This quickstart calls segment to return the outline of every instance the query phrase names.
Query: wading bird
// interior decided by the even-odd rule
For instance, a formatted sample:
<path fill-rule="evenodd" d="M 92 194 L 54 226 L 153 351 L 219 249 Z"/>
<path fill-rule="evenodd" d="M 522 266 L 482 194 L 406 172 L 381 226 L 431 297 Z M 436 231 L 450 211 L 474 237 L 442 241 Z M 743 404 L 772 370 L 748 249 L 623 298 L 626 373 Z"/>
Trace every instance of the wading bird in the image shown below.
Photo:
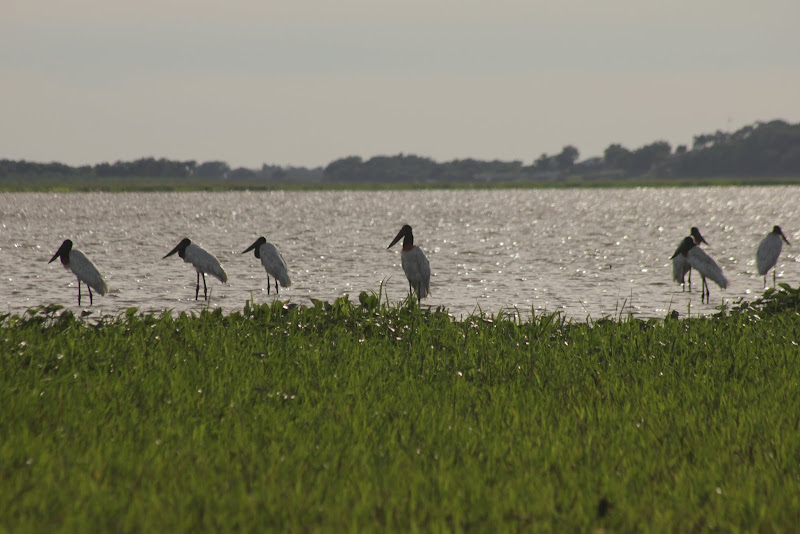
<path fill-rule="evenodd" d="M 254 256 L 260 260 L 267 273 L 268 279 L 267 289 L 270 294 L 270 274 L 275 280 L 275 284 L 276 296 L 278 293 L 278 283 L 282 287 L 291 287 L 291 281 L 287 271 L 287 267 L 284 259 L 279 251 L 274 245 L 270 243 L 262 236 L 257 239 L 252 245 L 242 252 L 242 255 L 254 249 Z"/>
<path fill-rule="evenodd" d="M 701 302 L 708 302 L 710 295 L 707 283 L 705 278 L 710 278 L 719 285 L 723 289 L 727 288 L 728 282 L 718 264 L 696 244 L 693 236 L 686 236 L 673 257 L 678 254 L 684 256 L 693 268 L 700 273 L 702 279 L 701 296 Z"/>
<path fill-rule="evenodd" d="M 673 280 L 681 285 L 683 290 L 685 291 L 685 276 L 688 272 L 688 280 L 689 290 L 691 293 L 691 266 L 687 259 L 681 254 L 677 254 L 680 248 L 680 244 L 672 258 L 673 268 Z M 702 243 L 708 244 L 699 231 L 698 227 L 692 227 L 690 231 L 690 235 L 697 246 Z"/>
<path fill-rule="evenodd" d="M 224 283 L 228 280 L 227 274 L 220 264 L 216 257 L 199 246 L 191 242 L 189 238 L 184 238 L 178 245 L 162 258 L 162 260 L 176 253 L 187 263 L 191 263 L 197 272 L 196 297 L 198 301 L 200 276 L 202 275 L 204 291 L 204 297 L 207 301 L 207 289 L 205 277 L 206 273 L 215 277 L 219 280 Z"/>
<path fill-rule="evenodd" d="M 71 270 L 76 276 L 78 280 L 78 305 L 81 306 L 81 282 L 85 283 L 89 292 L 90 300 L 90 306 L 93 302 L 91 289 L 93 288 L 101 295 L 105 295 L 108 290 L 108 286 L 95 266 L 80 250 L 73 248 L 73 241 L 66 239 L 48 263 L 52 263 L 55 259 L 60 257 L 60 260 L 65 269 Z"/>
<path fill-rule="evenodd" d="M 766 276 L 769 270 L 773 268 L 773 287 L 775 287 L 775 268 L 779 256 L 782 250 L 782 242 L 789 243 L 782 231 L 780 227 L 776 225 L 773 229 L 759 244 L 756 255 L 758 271 L 760 275 L 764 276 L 764 287 L 767 286 Z"/>
<path fill-rule="evenodd" d="M 428 260 L 420 247 L 413 244 L 413 235 L 411 226 L 405 224 L 387 248 L 390 248 L 403 238 L 403 246 L 401 254 L 401 263 L 404 271 L 409 282 L 409 292 L 415 291 L 419 299 L 425 298 L 430 292 L 430 266 Z"/>

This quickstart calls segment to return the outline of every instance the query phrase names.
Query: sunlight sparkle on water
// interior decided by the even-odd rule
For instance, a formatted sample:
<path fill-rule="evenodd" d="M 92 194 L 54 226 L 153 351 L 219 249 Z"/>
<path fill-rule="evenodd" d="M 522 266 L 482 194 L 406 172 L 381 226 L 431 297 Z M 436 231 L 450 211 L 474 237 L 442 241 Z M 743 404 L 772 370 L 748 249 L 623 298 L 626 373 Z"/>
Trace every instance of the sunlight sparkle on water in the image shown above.
<path fill-rule="evenodd" d="M 458 318 L 479 309 L 492 314 L 514 305 L 523 312 L 561 309 L 570 317 L 580 320 L 614 314 L 625 301 L 626 311 L 645 318 L 665 309 L 684 309 L 691 298 L 699 313 L 711 314 L 721 302 L 760 296 L 764 279 L 755 273 L 754 257 L 757 244 L 775 223 L 783 227 L 790 241 L 799 235 L 800 213 L 796 208 L 799 187 L 757 187 L 751 188 L 717 187 L 713 188 L 559 190 L 334 192 L 126 193 L 11 193 L 0 195 L 0 212 L 3 216 L 0 251 L 6 284 L 0 285 L 0 293 L 10 312 L 21 313 L 31 305 L 55 303 L 77 309 L 77 280 L 57 262 L 46 264 L 62 240 L 69 237 L 96 265 L 111 288 L 106 298 L 95 295 L 92 312 L 114 315 L 134 306 L 143 311 L 222 309 L 226 312 L 239 311 L 253 295 L 260 302 L 275 299 L 274 291 L 266 295 L 266 273 L 256 258 L 240 255 L 256 233 L 268 235 L 287 261 L 294 285 L 279 294 L 297 304 L 311 305 L 310 298 L 331 301 L 346 291 L 355 302 L 361 290 L 377 291 L 381 284 L 392 302 L 404 299 L 409 289 L 400 265 L 400 252 L 385 249 L 403 223 L 412 224 L 416 243 L 426 251 L 432 267 L 432 294 L 422 305 L 445 306 Z M 732 285 L 725 291 L 711 284 L 711 305 L 695 304 L 696 293 L 683 292 L 671 279 L 671 255 L 691 226 L 698 226 L 711 245 L 703 248 L 720 264 Z M 179 237 L 189 236 L 217 256 L 230 275 L 227 285 L 209 279 L 210 302 L 194 301 L 195 274 L 184 262 L 159 261 Z M 797 252 L 785 246 L 778 265 L 778 282 L 798 283 Z M 280 206 L 280 217 L 263 206 Z"/>

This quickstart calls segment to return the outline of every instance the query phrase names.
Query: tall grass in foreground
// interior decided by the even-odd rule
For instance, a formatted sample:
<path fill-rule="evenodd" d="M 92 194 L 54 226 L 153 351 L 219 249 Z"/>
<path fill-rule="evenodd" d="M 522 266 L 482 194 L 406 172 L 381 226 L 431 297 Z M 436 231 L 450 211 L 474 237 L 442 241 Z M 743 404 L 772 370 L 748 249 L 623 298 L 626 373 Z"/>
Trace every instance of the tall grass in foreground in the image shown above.
<path fill-rule="evenodd" d="M 242 313 L 140 315 L 135 311 L 90 323 L 53 306 L 1 319 L 0 336 L 0 531 L 293 531 L 319 529 L 339 531 L 656 530 L 792 530 L 800 523 L 800 388 L 798 290 L 789 290 L 774 309 L 741 307 L 710 318 L 568 322 L 558 315 L 536 316 L 524 321 L 503 315 L 454 320 L 446 312 L 383 304 L 376 295 L 362 294 L 358 304 L 344 298 L 306 308 L 276 303 L 245 307 Z"/>

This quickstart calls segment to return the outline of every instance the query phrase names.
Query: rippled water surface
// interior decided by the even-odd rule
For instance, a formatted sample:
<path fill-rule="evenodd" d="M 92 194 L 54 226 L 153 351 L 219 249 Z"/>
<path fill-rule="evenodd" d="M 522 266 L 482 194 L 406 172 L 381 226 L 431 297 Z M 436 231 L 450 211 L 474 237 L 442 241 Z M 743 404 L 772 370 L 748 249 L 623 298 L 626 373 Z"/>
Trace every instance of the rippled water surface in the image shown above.
<path fill-rule="evenodd" d="M 108 193 L 0 194 L 0 298 L 6 311 L 20 313 L 30 307 L 51 303 L 77 308 L 77 279 L 57 262 L 47 263 L 64 239 L 69 238 L 95 263 L 111 288 L 107 297 L 95 296 L 94 311 L 113 314 L 132 306 L 148 311 L 203 309 L 207 303 L 194 301 L 195 271 L 176 256 L 161 260 L 185 235 L 217 256 L 229 274 L 228 285 L 209 277 L 210 307 L 240 311 L 249 298 L 265 303 L 275 297 L 266 293 L 266 273 L 252 253 L 240 254 L 261 234 L 280 248 L 290 268 L 293 286 L 281 292 L 281 298 L 308 305 L 311 298 L 330 300 L 348 293 L 354 301 L 361 290 L 377 290 L 383 281 L 391 301 L 403 299 L 409 290 L 400 263 L 400 247 L 386 248 L 404 222 L 413 225 L 415 242 L 423 248 L 432 265 L 431 296 L 424 304 L 448 307 L 456 317 L 479 310 L 495 313 L 502 309 L 561 311 L 571 318 L 619 316 L 622 307 L 640 317 L 663 317 L 669 309 L 705 314 L 721 303 L 759 296 L 764 281 L 755 272 L 755 251 L 760 239 L 778 223 L 794 246 L 785 247 L 778 264 L 778 280 L 796 284 L 800 278 L 796 240 L 800 236 L 799 187 L 713 188 L 353 192 Z M 700 305 L 700 276 L 694 276 L 695 292 L 685 293 L 671 281 L 670 257 L 692 225 L 698 226 L 710 245 L 703 247 L 722 267 L 732 285 L 724 291 L 712 284 L 710 305 Z"/>

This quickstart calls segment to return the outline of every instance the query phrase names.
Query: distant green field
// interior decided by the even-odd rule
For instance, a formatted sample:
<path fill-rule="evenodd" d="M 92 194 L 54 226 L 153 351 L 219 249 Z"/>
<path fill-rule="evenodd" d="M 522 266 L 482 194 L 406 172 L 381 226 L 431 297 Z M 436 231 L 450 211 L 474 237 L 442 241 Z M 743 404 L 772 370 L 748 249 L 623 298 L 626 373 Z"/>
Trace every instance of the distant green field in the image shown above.
<path fill-rule="evenodd" d="M 7 177 L 0 179 L 0 192 L 76 192 L 93 191 L 118 192 L 223 191 L 249 190 L 254 191 L 287 190 L 301 191 L 328 190 L 378 190 L 444 189 L 561 188 L 616 188 L 641 187 L 736 186 L 800 185 L 800 177 L 726 177 L 704 178 L 641 178 L 593 179 L 576 176 L 560 181 L 543 181 L 521 180 L 488 182 L 476 181 L 409 183 L 288 183 L 259 181 L 255 182 L 200 181 L 189 178 L 182 179 L 141 177 L 111 178 L 49 177 L 32 179 Z"/>
<path fill-rule="evenodd" d="M 444 311 L 383 303 L 375 294 L 362 294 L 356 304 L 345 298 L 304 308 L 280 303 L 251 307 L 227 316 L 220 313 L 142 315 L 133 309 L 117 317 L 81 319 L 54 306 L 0 319 L 0 532 L 247 531 L 593 531 L 793 531 L 800 521 L 800 290 L 787 287 L 741 308 L 723 310 L 715 317 L 641 321 L 632 317 L 575 324 L 556 314 L 522 319 L 500 315 L 455 320 Z"/>

